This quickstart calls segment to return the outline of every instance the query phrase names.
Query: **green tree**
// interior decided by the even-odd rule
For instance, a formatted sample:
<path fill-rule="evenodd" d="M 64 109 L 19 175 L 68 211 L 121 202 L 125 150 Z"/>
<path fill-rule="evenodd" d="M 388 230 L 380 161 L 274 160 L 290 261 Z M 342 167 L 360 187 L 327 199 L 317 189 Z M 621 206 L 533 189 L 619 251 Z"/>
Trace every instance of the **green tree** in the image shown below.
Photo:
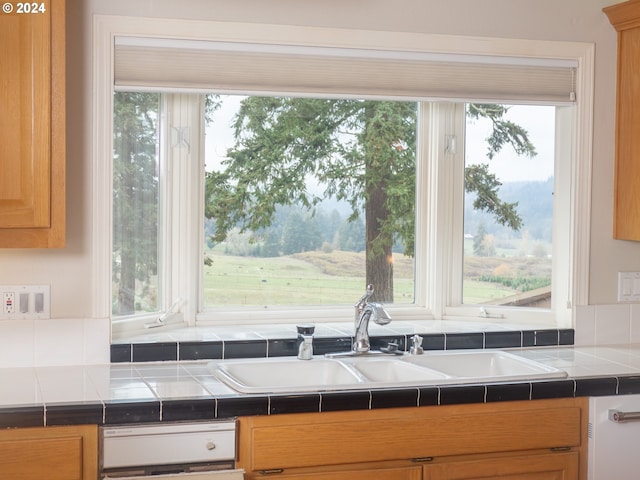
<path fill-rule="evenodd" d="M 481 222 L 478 226 L 476 233 L 473 238 L 473 251 L 476 256 L 485 256 L 483 246 L 486 235 L 486 231 L 483 223 Z"/>
<path fill-rule="evenodd" d="M 517 212 L 518 202 L 507 203 L 499 198 L 499 188 L 503 185 L 498 180 L 495 175 L 490 173 L 488 164 L 484 163 L 469 166 L 465 168 L 465 189 L 466 193 L 475 192 L 476 196 L 473 203 L 474 209 L 492 214 L 497 222 L 518 231 L 522 225 L 522 221 Z M 511 145 L 517 155 L 523 155 L 531 157 L 536 155 L 535 147 L 529 140 L 527 131 L 520 126 L 503 118 L 508 110 L 507 106 L 494 104 L 469 104 L 467 111 L 468 118 L 477 119 L 481 117 L 489 119 L 492 123 L 492 132 L 486 140 L 488 145 L 487 156 L 490 160 L 506 145 Z"/>
<path fill-rule="evenodd" d="M 244 230 L 257 230 L 271 224 L 277 205 L 297 204 L 310 209 L 325 197 L 334 197 L 348 202 L 352 208 L 351 221 L 364 212 L 366 231 L 366 283 L 375 284 L 375 296 L 378 301 L 393 301 L 393 275 L 392 248 L 397 238 L 405 247 L 405 254 L 413 256 L 415 217 L 415 159 L 417 106 L 416 102 L 373 101 L 369 100 L 248 97 L 242 103 L 234 124 L 236 144 L 229 152 L 224 171 L 206 173 L 206 216 L 216 220 L 215 241 L 223 241 L 230 230 L 237 226 Z M 520 227 L 515 205 L 504 205 L 495 194 L 500 184 L 486 172 L 480 171 L 468 179 L 468 188 L 478 192 L 478 207 L 489 211 L 515 228 Z M 531 153 L 530 144 L 522 142 L 522 132 L 503 120 L 505 110 L 487 108 L 470 110 L 469 115 L 486 116 L 492 119 L 496 134 L 488 139 L 490 152 L 495 153 L 508 143 Z M 311 178 L 324 187 L 323 196 L 318 196 L 307 190 L 307 181 Z"/>
<path fill-rule="evenodd" d="M 341 250 L 347 251 L 362 252 L 365 248 L 365 234 L 366 234 L 364 222 L 359 218 L 358 218 L 350 222 L 344 222 L 339 230 L 338 245 Z"/>
<path fill-rule="evenodd" d="M 117 92 L 114 97 L 113 226 L 113 279 L 115 287 L 113 313 L 117 315 L 124 315 L 136 313 L 136 280 L 148 287 L 150 278 L 157 270 L 157 223 L 158 219 L 157 130 L 159 95 L 150 93 L 139 93 Z"/>
<path fill-rule="evenodd" d="M 314 250 L 320 247 L 322 243 L 321 233 L 314 219 L 309 217 L 304 217 L 300 211 L 292 211 L 288 217 L 284 227 L 282 238 L 282 252 L 286 255 Z"/>

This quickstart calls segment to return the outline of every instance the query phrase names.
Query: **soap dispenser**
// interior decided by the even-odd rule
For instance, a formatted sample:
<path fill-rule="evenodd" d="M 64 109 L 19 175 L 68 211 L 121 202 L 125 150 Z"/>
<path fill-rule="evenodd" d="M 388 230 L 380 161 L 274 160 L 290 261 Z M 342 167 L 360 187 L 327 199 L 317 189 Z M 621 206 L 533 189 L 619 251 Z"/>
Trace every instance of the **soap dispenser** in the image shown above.
<path fill-rule="evenodd" d="M 303 360 L 309 360 L 313 358 L 313 335 L 315 330 L 315 326 L 310 324 L 304 324 L 300 325 L 297 325 L 297 335 L 298 354 L 297 358 Z"/>

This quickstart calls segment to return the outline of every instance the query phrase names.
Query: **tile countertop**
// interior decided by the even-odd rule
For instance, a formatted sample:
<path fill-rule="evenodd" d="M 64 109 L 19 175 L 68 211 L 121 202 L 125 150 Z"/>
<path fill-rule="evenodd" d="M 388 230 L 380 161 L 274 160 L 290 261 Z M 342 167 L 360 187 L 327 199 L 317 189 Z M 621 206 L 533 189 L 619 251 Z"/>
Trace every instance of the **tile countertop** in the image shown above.
<path fill-rule="evenodd" d="M 251 415 L 452 404 L 583 396 L 618 395 L 640 393 L 640 344 L 630 345 L 582 347 L 567 346 L 507 349 L 514 353 L 567 371 L 569 378 L 559 380 L 463 385 L 409 387 L 374 390 L 353 390 L 270 395 L 240 394 L 222 384 L 211 374 L 206 361 L 92 365 L 86 366 L 19 368 L 0 369 L 0 428 L 76 424 L 114 424 L 171 421 L 193 421 Z"/>

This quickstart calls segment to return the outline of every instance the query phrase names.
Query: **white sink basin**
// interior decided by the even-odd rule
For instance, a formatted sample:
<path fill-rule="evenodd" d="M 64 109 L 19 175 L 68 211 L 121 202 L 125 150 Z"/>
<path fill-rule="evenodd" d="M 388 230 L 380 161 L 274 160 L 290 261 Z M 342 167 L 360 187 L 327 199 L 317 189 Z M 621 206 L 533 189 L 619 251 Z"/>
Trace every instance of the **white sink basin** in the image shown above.
<path fill-rule="evenodd" d="M 339 359 L 317 358 L 310 360 L 299 360 L 295 358 L 236 360 L 210 363 L 210 367 L 216 376 L 232 388 L 243 393 L 267 393 L 339 390 L 359 388 L 391 388 L 395 386 L 416 386 L 508 381 L 524 381 L 550 378 L 563 378 L 567 376 L 567 372 L 503 351 L 463 351 L 426 352 L 422 355 L 384 356 L 346 356 Z"/>
<path fill-rule="evenodd" d="M 332 360 L 317 358 L 310 360 L 301 360 L 295 359 L 260 359 L 224 362 L 211 365 L 215 374 L 223 381 L 236 390 L 246 393 L 258 393 L 329 390 L 360 386 L 364 379 L 358 373 L 339 362 Z"/>
<path fill-rule="evenodd" d="M 401 361 L 396 357 L 389 358 L 379 357 L 373 357 L 371 358 L 361 358 L 346 360 L 343 361 L 352 366 L 362 374 L 371 382 L 389 384 L 390 386 L 411 384 L 412 385 L 439 383 L 450 377 L 441 372 L 424 367 Z M 382 385 L 376 385 L 377 388 Z"/>
<path fill-rule="evenodd" d="M 487 382 L 494 381 L 520 380 L 524 381 L 545 378 L 563 378 L 567 376 L 567 372 L 503 351 L 482 350 L 484 351 L 459 351 L 431 352 L 416 356 L 405 356 L 402 361 L 410 364 L 424 367 L 444 373 L 454 379 L 455 383 L 467 383 L 471 381 Z"/>

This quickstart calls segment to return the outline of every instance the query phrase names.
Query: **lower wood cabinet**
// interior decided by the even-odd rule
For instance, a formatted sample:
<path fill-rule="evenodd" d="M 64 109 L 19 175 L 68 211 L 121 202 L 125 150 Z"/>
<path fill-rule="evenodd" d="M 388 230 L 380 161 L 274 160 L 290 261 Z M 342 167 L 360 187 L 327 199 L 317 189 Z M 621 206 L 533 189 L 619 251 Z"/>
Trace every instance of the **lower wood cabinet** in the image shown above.
<path fill-rule="evenodd" d="M 238 466 L 245 469 L 247 479 L 318 480 L 470 480 L 475 479 L 586 480 L 586 462 L 588 407 L 587 399 L 564 399 L 425 407 L 247 417 L 239 418 Z"/>
<path fill-rule="evenodd" d="M 381 480 L 423 480 L 423 473 L 421 465 L 413 467 L 385 468 L 367 468 L 343 471 L 335 470 L 325 472 L 290 474 L 284 474 L 277 477 L 282 480 Z M 264 472 L 259 478 L 267 478 L 268 472 Z"/>
<path fill-rule="evenodd" d="M 98 478 L 98 436 L 97 425 L 88 426 L 73 426 L 32 428 L 0 430 L 0 479 L 23 480 L 94 480 Z"/>
<path fill-rule="evenodd" d="M 482 479 L 503 480 L 556 480 L 579 479 L 579 454 L 575 452 L 557 452 L 540 454 L 533 453 L 521 456 L 506 456 L 502 457 L 468 460 L 448 461 L 435 465 L 425 466 L 424 480 L 478 480 Z"/>

